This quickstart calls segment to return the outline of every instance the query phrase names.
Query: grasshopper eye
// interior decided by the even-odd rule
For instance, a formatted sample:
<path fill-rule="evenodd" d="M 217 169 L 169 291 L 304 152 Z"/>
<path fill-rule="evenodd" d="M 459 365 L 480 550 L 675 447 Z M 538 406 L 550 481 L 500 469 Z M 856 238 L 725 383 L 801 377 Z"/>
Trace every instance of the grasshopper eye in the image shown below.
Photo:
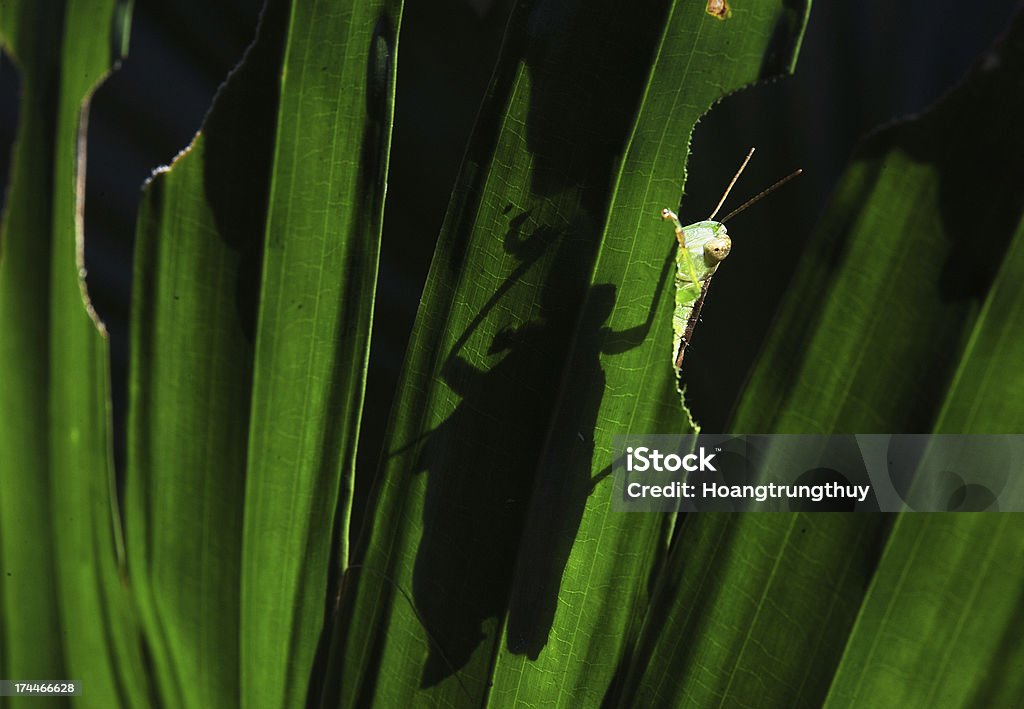
<path fill-rule="evenodd" d="M 672 217 L 672 211 L 666 208 L 662 210 L 661 214 L 662 220 L 666 220 Z"/>
<path fill-rule="evenodd" d="M 714 238 L 705 243 L 704 250 L 705 260 L 709 265 L 720 262 L 728 256 L 731 250 L 731 238 Z"/>

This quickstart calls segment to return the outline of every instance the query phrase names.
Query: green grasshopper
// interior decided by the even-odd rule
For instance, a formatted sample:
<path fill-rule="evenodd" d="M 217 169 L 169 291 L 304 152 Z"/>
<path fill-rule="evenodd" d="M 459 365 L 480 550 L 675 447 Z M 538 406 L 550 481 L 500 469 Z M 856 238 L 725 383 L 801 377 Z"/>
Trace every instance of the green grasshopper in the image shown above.
<path fill-rule="evenodd" d="M 679 248 L 677 252 L 675 282 L 676 293 L 673 320 L 674 339 L 673 364 L 678 379 L 686 349 L 689 345 L 703 305 L 711 280 L 719 265 L 730 254 L 732 242 L 724 224 L 732 217 L 741 212 L 801 173 L 799 169 L 774 184 L 743 204 L 719 221 L 713 221 L 755 151 L 752 147 L 742 164 L 725 191 L 718 204 L 707 220 L 684 226 L 680 223 L 677 214 L 669 209 L 663 209 L 661 215 L 663 220 L 671 219 L 674 224 Z"/>

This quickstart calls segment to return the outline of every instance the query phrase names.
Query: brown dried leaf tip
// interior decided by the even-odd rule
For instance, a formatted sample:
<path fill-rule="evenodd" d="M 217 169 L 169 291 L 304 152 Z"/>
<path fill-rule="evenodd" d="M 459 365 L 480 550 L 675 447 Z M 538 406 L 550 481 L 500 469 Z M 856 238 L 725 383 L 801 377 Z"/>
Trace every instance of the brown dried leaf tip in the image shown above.
<path fill-rule="evenodd" d="M 706 12 L 713 17 L 723 21 L 727 19 L 731 16 L 732 12 L 727 0 L 707 0 Z"/>

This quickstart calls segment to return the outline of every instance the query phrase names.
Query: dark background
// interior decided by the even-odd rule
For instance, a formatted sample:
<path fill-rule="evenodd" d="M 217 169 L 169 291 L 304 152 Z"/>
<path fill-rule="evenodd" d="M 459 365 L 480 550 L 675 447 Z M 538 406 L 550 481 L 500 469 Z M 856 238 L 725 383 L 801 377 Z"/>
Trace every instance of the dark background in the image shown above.
<path fill-rule="evenodd" d="M 952 0 L 848 0 L 815 3 L 795 76 L 750 88 L 725 99 L 698 124 L 692 146 L 683 222 L 706 218 L 749 146 L 759 150 L 724 211 L 799 166 L 806 175 L 729 223 L 734 252 L 716 278 L 685 366 L 692 410 L 707 432 L 723 430 L 805 243 L 858 140 L 875 127 L 923 110 L 954 85 L 1008 23 L 1018 0 L 997 0 L 984 6 Z M 166 0 L 136 4 L 129 57 L 94 98 L 89 131 L 86 223 L 88 282 L 92 300 L 111 332 L 113 380 L 120 457 L 124 411 L 133 232 L 141 185 L 155 167 L 168 163 L 193 138 L 218 87 L 253 38 L 261 0 Z M 392 155 L 360 465 L 375 466 L 393 390 L 452 185 L 497 53 L 512 0 L 406 0 L 399 46 L 398 81 Z M 0 60 L 0 181 L 6 184 L 10 148 L 17 122 L 17 75 L 9 59 Z M 669 229 L 650 238 L 673 239 Z"/>

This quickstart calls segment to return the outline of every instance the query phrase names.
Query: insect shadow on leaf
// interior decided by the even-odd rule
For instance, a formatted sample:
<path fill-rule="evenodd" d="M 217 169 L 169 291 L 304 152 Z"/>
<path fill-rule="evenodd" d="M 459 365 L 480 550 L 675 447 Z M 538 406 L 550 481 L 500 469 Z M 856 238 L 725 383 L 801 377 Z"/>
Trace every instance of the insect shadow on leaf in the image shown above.
<path fill-rule="evenodd" d="M 494 96 L 522 81 L 521 66 L 529 77 L 529 102 L 521 133 L 531 160 L 525 191 L 514 199 L 528 215 L 503 213 L 510 221 L 504 247 L 519 263 L 479 308 L 435 371 L 449 394 L 459 398 L 450 414 L 420 440 L 403 444 L 417 446 L 413 470 L 427 476 L 420 538 L 413 570 L 412 594 L 422 618 L 445 655 L 429 650 L 420 685 L 430 687 L 468 664 L 481 645 L 499 636 L 513 586 L 519 586 L 516 563 L 535 492 L 538 468 L 566 376 L 583 382 L 565 368 L 567 357 L 583 352 L 600 372 L 596 332 L 577 334 L 600 326 L 614 301 L 614 288 L 605 286 L 592 293 L 592 272 L 617 168 L 668 6 L 660 0 L 646 0 L 628 7 L 609 1 L 534 4 L 513 15 L 506 37 L 505 54 L 521 52 L 521 63 L 500 62 Z M 489 165 L 506 116 L 503 102 L 489 102 L 482 111 L 467 159 Z M 469 219 L 454 225 L 448 264 L 454 274 L 468 264 L 479 205 L 458 210 Z M 576 421 L 570 437 L 592 441 L 594 413 Z M 593 410 L 603 393 L 603 377 L 586 383 L 586 405 Z M 597 309 L 580 319 L 587 299 L 603 302 L 604 317 L 595 323 Z M 481 190 L 468 189 L 459 205 L 472 205 Z M 573 488 L 589 495 L 590 457 L 585 460 L 587 483 Z M 525 298 L 508 298 L 506 293 L 525 287 Z M 558 584 L 544 589 L 554 604 Z M 548 555 L 546 544 L 534 553 Z M 564 532 L 572 538 L 579 527 Z M 492 173 L 479 169 L 478 178 Z"/>
<path fill-rule="evenodd" d="M 459 339 L 440 369 L 443 380 L 461 399 L 453 412 L 423 440 L 414 470 L 428 472 L 423 535 L 416 557 L 412 593 L 424 624 L 436 641 L 424 669 L 422 684 L 429 687 L 464 665 L 485 636 L 482 628 L 487 618 L 501 619 L 510 606 L 509 647 L 535 657 L 549 636 L 561 577 L 590 492 L 611 468 L 593 477 L 593 431 L 605 385 L 600 356 L 619 354 L 641 344 L 649 333 L 673 260 L 668 252 L 645 322 L 618 332 L 604 325 L 615 305 L 616 287 L 610 284 L 591 285 L 575 298 L 562 287 L 567 280 L 578 283 L 589 275 L 589 261 L 580 262 L 580 239 L 570 234 L 560 236 L 540 297 L 538 317 L 520 326 L 505 326 L 492 335 L 486 355 L 502 358 L 487 370 L 471 363 L 462 352 L 472 333 L 552 243 L 553 233 L 542 229 L 525 238 L 507 234 L 506 249 L 526 258 L 501 285 Z M 564 397 L 557 422 L 551 422 L 552 398 L 566 375 L 565 360 L 572 355 L 572 381 L 585 383 L 581 396 Z M 511 231 L 522 229 L 528 220 L 512 218 Z M 501 422 L 490 417 L 496 405 L 502 413 Z M 551 440 L 549 430 L 563 435 Z M 571 430 L 558 422 L 572 422 Z"/>
<path fill-rule="evenodd" d="M 578 395 L 564 397 L 538 470 L 529 517 L 520 548 L 515 583 L 510 601 L 507 625 L 507 644 L 509 651 L 536 659 L 547 642 L 555 619 L 562 577 L 583 518 L 588 498 L 598 484 L 611 474 L 613 466 L 607 465 L 593 476 L 595 445 L 593 436 L 605 387 L 606 377 L 601 365 L 601 356 L 621 354 L 642 344 L 651 330 L 674 259 L 674 246 L 667 254 L 645 320 L 633 327 L 617 331 L 605 325 L 615 306 L 617 288 L 610 284 L 596 284 L 588 292 L 586 306 L 578 326 L 572 369 L 574 382 L 587 382 L 586 388 L 572 390 Z M 529 341 L 531 333 L 514 333 L 521 346 Z"/>

